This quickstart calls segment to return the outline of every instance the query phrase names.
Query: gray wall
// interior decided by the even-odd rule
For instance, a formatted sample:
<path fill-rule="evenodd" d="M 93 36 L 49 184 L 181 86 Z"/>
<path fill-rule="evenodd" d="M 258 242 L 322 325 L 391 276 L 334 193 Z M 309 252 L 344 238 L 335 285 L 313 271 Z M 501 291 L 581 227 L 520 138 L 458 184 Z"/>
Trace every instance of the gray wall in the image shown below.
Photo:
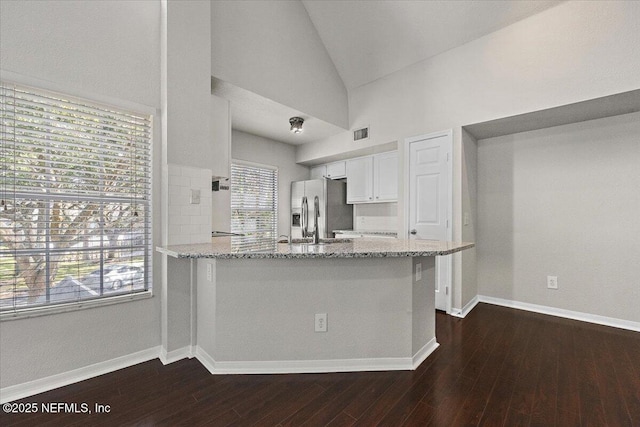
<path fill-rule="evenodd" d="M 211 73 L 211 65 L 210 6 L 208 2 L 198 1 L 166 1 L 163 5 L 166 9 L 166 22 L 162 36 L 162 95 L 163 123 L 165 127 L 166 149 L 166 163 L 211 169 L 214 162 L 214 148 L 211 127 L 212 118 Z"/>
<path fill-rule="evenodd" d="M 402 160 L 405 138 L 451 129 L 454 133 L 453 161 L 454 173 L 453 191 L 454 201 L 453 221 L 454 239 L 462 239 L 462 177 L 463 157 L 461 127 L 467 125 L 568 104 L 640 88 L 640 58 L 636 44 L 640 34 L 640 2 L 569 1 L 549 9 L 463 45 L 410 66 L 370 83 L 349 91 L 350 128 L 366 125 L 372 126 L 369 140 L 353 142 L 350 132 L 340 133 L 323 140 L 301 146 L 297 152 L 297 161 L 308 163 L 354 150 L 398 141 Z M 474 267 L 465 265 L 465 255 L 454 256 L 453 271 L 454 308 L 461 309 L 460 303 L 469 290 L 463 288 L 463 271 Z M 405 218 L 406 196 L 402 190 L 398 198 L 398 213 L 400 222 Z M 400 176 L 407 176 L 401 162 Z"/>
<path fill-rule="evenodd" d="M 290 185 L 292 181 L 304 180 L 309 179 L 309 168 L 295 163 L 295 156 L 296 150 L 294 146 L 234 130 L 232 134 L 232 158 L 276 167 L 278 168 L 278 234 L 289 234 L 290 190 Z"/>
<path fill-rule="evenodd" d="M 425 296 L 426 291 L 412 296 L 412 258 L 327 259 L 250 259 L 216 260 L 215 294 L 216 300 L 215 324 L 209 328 L 215 332 L 215 347 L 211 356 L 217 361 L 275 361 L 407 357 L 413 356 L 412 340 L 413 336 L 412 321 L 414 312 L 413 297 Z M 328 333 L 314 333 L 314 313 L 327 313 Z M 433 332 L 433 321 L 421 324 L 415 338 L 416 344 Z M 425 280 L 433 269 L 433 262 L 425 261 Z M 423 283 L 422 288 L 434 288 Z M 199 260 L 198 265 L 208 261 Z"/>
<path fill-rule="evenodd" d="M 483 295 L 638 322 L 640 318 L 640 239 L 640 222 L 637 217 L 640 210 L 640 113 L 603 119 L 478 141 L 478 293 Z M 547 290 L 546 275 L 558 276 L 559 290 Z"/>
<path fill-rule="evenodd" d="M 0 6 L 0 62 L 2 69 L 17 73 L 29 79 L 33 78 L 46 81 L 46 85 L 80 96 L 95 96 L 142 104 L 156 109 L 160 107 L 160 2 L 121 2 L 115 7 L 111 2 L 9 2 L 1 1 Z M 160 344 L 160 298 L 155 298 L 27 319 L 0 322 L 0 387 L 6 387 L 69 371 L 155 347 Z M 160 229 L 159 216 L 154 216 L 154 240 L 158 242 Z M 154 181 L 154 208 L 158 213 L 159 187 Z M 154 277 L 160 278 L 158 257 L 154 254 Z M 159 156 L 154 158 L 154 175 L 159 176 Z M 159 138 L 154 138 L 155 155 L 160 153 Z M 156 125 L 155 136 L 160 134 Z"/>
<path fill-rule="evenodd" d="M 342 128 L 348 129 L 348 109 L 347 92 L 342 81 L 302 3 L 298 1 L 212 1 L 211 6 L 212 55 L 211 60 L 212 76 Z"/>
<path fill-rule="evenodd" d="M 640 36 L 640 2 L 567 1 L 487 35 L 349 91 L 350 128 L 371 125 L 369 140 L 353 142 L 350 132 L 339 133 L 324 140 L 300 146 L 297 155 L 298 162 L 310 162 L 342 153 L 395 141 L 401 142 L 408 137 L 441 131 L 466 125 L 559 106 L 640 88 L 640 56 L 637 52 L 637 41 Z M 457 134 L 453 140 L 459 142 Z"/>
<path fill-rule="evenodd" d="M 478 238 L 477 233 L 477 186 L 478 174 L 477 167 L 478 145 L 476 140 L 468 133 L 463 128 L 462 133 L 462 165 L 461 169 L 462 175 L 462 197 L 461 204 L 463 216 L 462 221 L 462 231 L 461 240 L 468 242 L 476 242 Z M 454 303 L 454 305 L 463 309 L 478 294 L 477 281 L 477 250 L 475 247 L 456 254 L 462 261 L 458 264 L 461 266 L 462 290 L 460 294 L 461 300 Z M 465 225 L 465 218 L 469 220 Z M 454 294 L 455 298 L 459 294 Z"/>

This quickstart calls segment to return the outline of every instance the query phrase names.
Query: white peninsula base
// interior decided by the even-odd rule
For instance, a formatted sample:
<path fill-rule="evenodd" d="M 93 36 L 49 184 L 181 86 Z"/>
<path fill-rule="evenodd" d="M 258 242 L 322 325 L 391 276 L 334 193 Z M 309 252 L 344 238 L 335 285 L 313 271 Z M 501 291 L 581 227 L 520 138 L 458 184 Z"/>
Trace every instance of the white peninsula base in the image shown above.
<path fill-rule="evenodd" d="M 212 374 L 331 372 L 346 371 L 413 370 L 436 349 L 434 293 L 435 273 L 435 257 L 431 256 L 405 257 L 288 259 L 197 259 L 197 325 L 195 355 Z M 328 332 L 314 332 L 315 316 L 319 313 L 327 313 Z M 421 277 L 415 277 L 418 264 L 421 269 Z"/>

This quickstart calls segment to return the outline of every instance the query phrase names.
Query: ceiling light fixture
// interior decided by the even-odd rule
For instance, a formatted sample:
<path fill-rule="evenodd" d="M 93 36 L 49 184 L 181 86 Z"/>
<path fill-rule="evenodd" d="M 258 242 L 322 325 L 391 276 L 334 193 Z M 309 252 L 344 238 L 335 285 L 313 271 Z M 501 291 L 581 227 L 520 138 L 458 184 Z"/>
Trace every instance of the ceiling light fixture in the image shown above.
<path fill-rule="evenodd" d="M 298 134 L 303 132 L 302 126 L 304 121 L 304 119 L 300 117 L 293 117 L 288 120 L 291 125 L 290 131 L 293 133 Z"/>

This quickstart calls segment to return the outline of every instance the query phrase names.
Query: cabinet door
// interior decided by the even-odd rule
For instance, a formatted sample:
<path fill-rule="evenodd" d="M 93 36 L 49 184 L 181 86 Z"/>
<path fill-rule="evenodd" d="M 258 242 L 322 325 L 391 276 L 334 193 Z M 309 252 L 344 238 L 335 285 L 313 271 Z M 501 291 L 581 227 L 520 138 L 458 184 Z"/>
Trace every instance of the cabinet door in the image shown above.
<path fill-rule="evenodd" d="M 310 179 L 320 179 L 325 177 L 326 175 L 326 166 L 324 165 L 319 165 L 321 166 L 316 166 L 310 169 Z"/>
<path fill-rule="evenodd" d="M 397 151 L 384 153 L 374 156 L 374 202 L 386 202 L 397 201 L 398 189 L 398 160 Z"/>
<path fill-rule="evenodd" d="M 326 165 L 326 177 L 332 179 L 338 179 L 346 177 L 346 161 L 342 161 L 338 162 L 331 163 Z"/>
<path fill-rule="evenodd" d="M 346 161 L 347 193 L 347 204 L 373 202 L 373 157 L 363 157 L 361 158 L 351 159 Z"/>

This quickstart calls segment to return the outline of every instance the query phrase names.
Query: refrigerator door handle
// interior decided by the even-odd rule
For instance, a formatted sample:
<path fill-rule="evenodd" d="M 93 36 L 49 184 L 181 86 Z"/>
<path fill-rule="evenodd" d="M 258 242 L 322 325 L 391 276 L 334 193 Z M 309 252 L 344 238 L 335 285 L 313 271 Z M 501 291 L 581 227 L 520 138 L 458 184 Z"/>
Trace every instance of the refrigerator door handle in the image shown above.
<path fill-rule="evenodd" d="M 303 195 L 301 206 L 301 216 L 300 220 L 302 235 L 303 238 L 307 237 L 308 229 L 308 208 L 307 197 Z"/>
<path fill-rule="evenodd" d="M 315 195 L 314 202 L 314 226 L 313 233 L 314 243 L 317 244 L 319 243 L 319 232 L 318 219 L 320 215 L 319 202 L 319 197 Z"/>

